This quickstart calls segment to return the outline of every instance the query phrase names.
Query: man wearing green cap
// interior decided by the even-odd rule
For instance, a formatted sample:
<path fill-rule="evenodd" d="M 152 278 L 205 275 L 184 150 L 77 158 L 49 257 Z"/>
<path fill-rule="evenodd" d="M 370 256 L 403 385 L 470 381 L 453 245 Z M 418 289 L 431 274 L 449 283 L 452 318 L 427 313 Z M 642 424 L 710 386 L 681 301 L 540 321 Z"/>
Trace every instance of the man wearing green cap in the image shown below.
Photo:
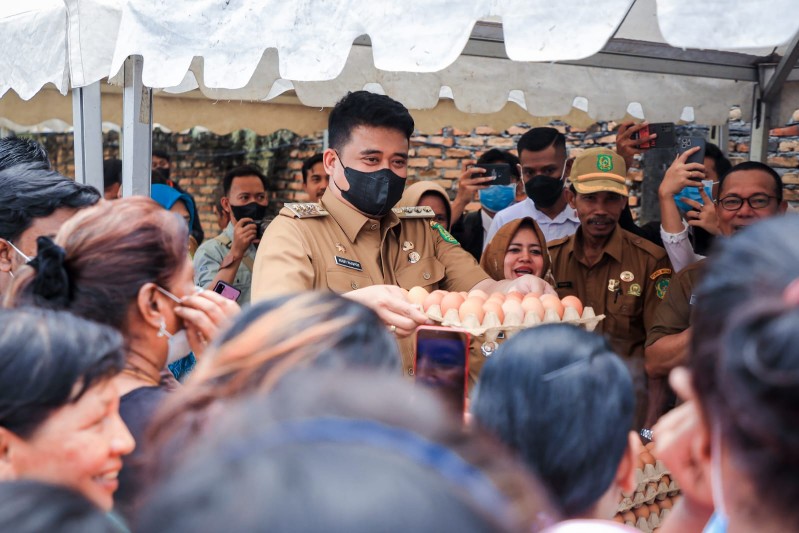
<path fill-rule="evenodd" d="M 619 227 L 618 221 L 627 203 L 626 166 L 622 157 L 609 149 L 595 148 L 586 151 L 576 158 L 570 173 L 571 188 L 574 194 L 570 204 L 577 212 L 581 225 L 573 236 L 550 242 L 549 248 L 552 260 L 552 271 L 557 283 L 557 292 L 561 298 L 567 295 L 577 296 L 587 306 L 592 306 L 597 315 L 606 315 L 596 328 L 607 337 L 615 351 L 625 358 L 635 380 L 637 402 L 635 423 L 637 427 L 643 423 L 646 412 L 647 394 L 644 367 L 644 345 L 648 328 L 652 325 L 656 308 L 666 293 L 671 273 L 671 267 L 664 249 Z"/>

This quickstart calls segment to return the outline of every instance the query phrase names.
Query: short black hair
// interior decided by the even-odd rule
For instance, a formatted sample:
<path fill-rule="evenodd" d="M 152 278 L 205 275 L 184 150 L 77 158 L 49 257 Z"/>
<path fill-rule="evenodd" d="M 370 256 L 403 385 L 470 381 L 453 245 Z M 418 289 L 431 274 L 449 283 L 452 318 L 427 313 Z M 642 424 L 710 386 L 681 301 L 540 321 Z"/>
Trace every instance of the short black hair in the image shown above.
<path fill-rule="evenodd" d="M 232 169 L 226 173 L 223 179 L 223 189 L 225 197 L 229 195 L 233 180 L 237 177 L 250 176 L 256 176 L 260 179 L 264 186 L 265 190 L 269 190 L 268 180 L 260 168 L 254 165 L 242 165 Z"/>
<path fill-rule="evenodd" d="M 477 159 L 476 165 L 484 164 L 505 163 L 509 165 L 511 174 L 518 178 L 520 177 L 520 174 L 518 166 L 520 162 L 519 158 L 509 152 L 494 148 L 487 151 Z"/>
<path fill-rule="evenodd" d="M 534 152 L 542 151 L 550 146 L 554 145 L 556 149 L 566 149 L 566 136 L 556 129 L 551 127 L 538 127 L 531 129 L 523 134 L 517 143 L 517 153 L 521 156 L 522 150 Z"/>
<path fill-rule="evenodd" d="M 103 161 L 103 168 L 104 188 L 107 189 L 113 185 L 122 183 L 122 160 L 112 158 Z"/>
<path fill-rule="evenodd" d="M 52 168 L 46 150 L 42 145 L 34 140 L 30 139 L 13 136 L 0 138 L 0 170 L 24 163 L 40 163 L 43 168 Z"/>
<path fill-rule="evenodd" d="M 152 156 L 167 160 L 167 161 L 171 162 L 171 157 L 169 153 L 165 150 L 163 149 L 153 149 L 151 153 Z"/>
<path fill-rule="evenodd" d="M 549 488 L 566 515 L 573 518 L 589 511 L 610 487 L 628 445 L 628 433 L 633 421 L 634 398 L 632 378 L 624 362 L 612 350 L 603 337 L 571 325 L 551 324 L 522 331 L 500 346 L 496 356 L 488 359 L 483 367 L 471 405 L 472 412 L 479 425 L 491 431 L 523 459 Z"/>
<path fill-rule="evenodd" d="M 714 161 L 716 173 L 719 177 L 727 173 L 732 166 L 731 162 L 725 156 L 718 146 L 713 143 L 707 142 L 705 148 L 705 157 L 709 157 Z"/>
<path fill-rule="evenodd" d="M 359 126 L 378 127 L 393 129 L 402 132 L 408 140 L 414 132 L 414 121 L 406 107 L 399 102 L 387 96 L 364 91 L 357 91 L 349 93 L 336 104 L 329 115 L 328 126 L 329 143 L 330 147 L 336 150 L 340 150 L 349 142 L 352 130 Z"/>
<path fill-rule="evenodd" d="M 111 327 L 95 323 L 67 312 L 31 307 L 0 310 L 0 377 L 0 425 L 22 438 L 27 438 L 55 410 L 77 400 L 94 385 L 117 374 L 123 369 L 125 358 L 121 333 Z"/>
<path fill-rule="evenodd" d="M 302 180 L 304 184 L 307 183 L 307 179 L 311 170 L 313 166 L 323 161 L 323 154 L 316 154 L 311 157 L 305 160 L 302 166 Z"/>
<path fill-rule="evenodd" d="M 92 187 L 78 183 L 54 171 L 42 168 L 41 163 L 31 163 L 14 166 L 0 172 L 0 238 L 13 241 L 32 225 L 35 219 L 49 216 L 57 209 L 66 207 L 81 208 L 96 204 L 101 198 L 100 193 Z"/>
<path fill-rule="evenodd" d="M 721 197 L 724 183 L 729 175 L 739 171 L 747 171 L 754 170 L 761 171 L 771 176 L 775 182 L 776 191 L 775 191 L 778 202 L 781 202 L 783 198 L 783 184 L 781 176 L 771 167 L 761 162 L 753 161 L 746 161 L 736 165 L 731 168 L 724 174 L 719 174 L 718 192 L 718 196 Z"/>
<path fill-rule="evenodd" d="M 106 513 L 95 506 L 81 494 L 74 490 L 65 486 L 51 484 L 29 479 L 0 482 L 0 531 L 13 531 L 19 533 L 31 533 L 43 531 L 54 533 L 120 533 L 120 527 Z"/>

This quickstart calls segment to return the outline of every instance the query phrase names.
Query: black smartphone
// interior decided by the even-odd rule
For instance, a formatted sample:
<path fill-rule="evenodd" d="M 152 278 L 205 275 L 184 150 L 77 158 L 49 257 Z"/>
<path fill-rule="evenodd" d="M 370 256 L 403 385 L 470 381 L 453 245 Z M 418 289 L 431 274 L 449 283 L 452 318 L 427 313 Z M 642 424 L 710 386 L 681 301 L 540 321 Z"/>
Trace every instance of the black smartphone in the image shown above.
<path fill-rule="evenodd" d="M 468 357 L 470 341 L 470 336 L 468 332 L 448 327 L 434 326 L 420 326 L 416 331 L 416 353 L 414 367 L 414 373 L 416 381 L 435 390 L 443 399 L 446 404 L 461 414 L 465 411 L 468 374 Z"/>
<path fill-rule="evenodd" d="M 233 286 L 223 281 L 218 281 L 213 290 L 215 292 L 228 299 L 235 301 L 240 297 L 241 291 L 237 289 Z"/>
<path fill-rule="evenodd" d="M 703 164 L 704 162 L 706 147 L 706 142 L 703 137 L 695 136 L 681 136 L 678 140 L 677 145 L 678 153 L 681 154 L 694 147 L 699 146 L 700 150 L 690 156 L 686 161 L 686 163 L 698 163 Z"/>
<path fill-rule="evenodd" d="M 511 172 L 510 165 L 505 163 L 500 164 L 476 164 L 475 167 L 484 169 L 485 173 L 478 177 L 488 177 L 493 176 L 494 180 L 491 185 L 511 185 Z"/>
<path fill-rule="evenodd" d="M 636 132 L 631 135 L 631 139 L 646 139 L 655 133 L 657 137 L 639 145 L 641 149 L 660 148 L 674 148 L 676 144 L 676 135 L 674 123 L 653 123 Z"/>

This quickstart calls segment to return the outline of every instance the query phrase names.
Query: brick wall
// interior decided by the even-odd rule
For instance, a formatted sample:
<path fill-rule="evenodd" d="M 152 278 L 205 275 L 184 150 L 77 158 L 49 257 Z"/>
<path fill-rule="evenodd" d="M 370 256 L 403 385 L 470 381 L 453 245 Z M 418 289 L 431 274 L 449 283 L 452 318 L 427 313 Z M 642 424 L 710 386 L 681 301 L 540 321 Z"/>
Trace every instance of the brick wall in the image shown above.
<path fill-rule="evenodd" d="M 226 135 L 217 135 L 199 128 L 182 133 L 166 133 L 156 129 L 153 135 L 153 146 L 167 151 L 173 157 L 172 177 L 195 197 L 201 221 L 207 234 L 211 236 L 217 233 L 212 207 L 224 173 L 235 166 L 243 164 L 255 164 L 264 169 L 272 185 L 270 205 L 274 213 L 285 201 L 304 201 L 300 171 L 304 159 L 321 150 L 323 139 L 323 132 L 304 139 L 285 130 L 268 136 L 259 136 L 248 130 L 242 130 Z M 413 136 L 408 171 L 409 181 L 434 180 L 454 195 L 464 160 L 477 158 L 485 151 L 494 147 L 515 152 L 516 141 L 528 128 L 524 125 L 516 125 L 502 132 L 481 126 L 469 132 L 449 127 L 429 134 L 418 132 Z M 784 176 L 786 200 L 799 203 L 799 124 L 771 131 L 768 163 Z M 585 149 L 596 146 L 614 147 L 616 123 L 605 122 L 583 129 L 556 122 L 552 125 L 566 135 L 570 153 L 575 156 Z M 30 135 L 45 145 L 56 169 L 68 176 L 74 175 L 74 155 L 71 134 L 53 133 Z M 730 136 L 728 147 L 733 164 L 748 158 L 750 126 L 735 119 L 734 110 L 729 124 Z M 118 157 L 120 150 L 118 132 L 107 132 L 104 137 L 104 157 Z M 645 183 L 641 172 L 632 174 L 634 197 L 630 200 L 636 215 Z M 691 132 L 707 135 L 708 127 L 693 126 L 684 128 Z"/>

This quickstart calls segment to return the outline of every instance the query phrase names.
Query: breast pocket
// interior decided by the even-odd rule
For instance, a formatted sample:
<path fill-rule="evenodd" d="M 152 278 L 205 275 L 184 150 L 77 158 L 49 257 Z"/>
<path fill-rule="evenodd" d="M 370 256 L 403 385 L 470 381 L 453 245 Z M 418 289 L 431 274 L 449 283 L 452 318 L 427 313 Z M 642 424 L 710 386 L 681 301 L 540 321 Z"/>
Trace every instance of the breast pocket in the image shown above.
<path fill-rule="evenodd" d="M 396 277 L 398 285 L 404 289 L 408 290 L 415 286 L 419 286 L 424 287 L 428 290 L 435 289 L 445 276 L 445 266 L 434 257 L 426 257 L 415 263 L 404 267 L 396 272 Z"/>
<path fill-rule="evenodd" d="M 352 270 L 344 270 L 340 268 L 336 268 L 327 270 L 326 275 L 328 288 L 332 291 L 340 294 L 361 288 L 373 285 L 371 278 L 363 272 Z"/>
<path fill-rule="evenodd" d="M 624 294 L 616 298 L 611 296 L 607 306 L 606 319 L 610 328 L 605 327 L 605 332 L 617 337 L 624 338 L 628 338 L 631 332 L 643 327 L 643 302 L 642 297 Z"/>

